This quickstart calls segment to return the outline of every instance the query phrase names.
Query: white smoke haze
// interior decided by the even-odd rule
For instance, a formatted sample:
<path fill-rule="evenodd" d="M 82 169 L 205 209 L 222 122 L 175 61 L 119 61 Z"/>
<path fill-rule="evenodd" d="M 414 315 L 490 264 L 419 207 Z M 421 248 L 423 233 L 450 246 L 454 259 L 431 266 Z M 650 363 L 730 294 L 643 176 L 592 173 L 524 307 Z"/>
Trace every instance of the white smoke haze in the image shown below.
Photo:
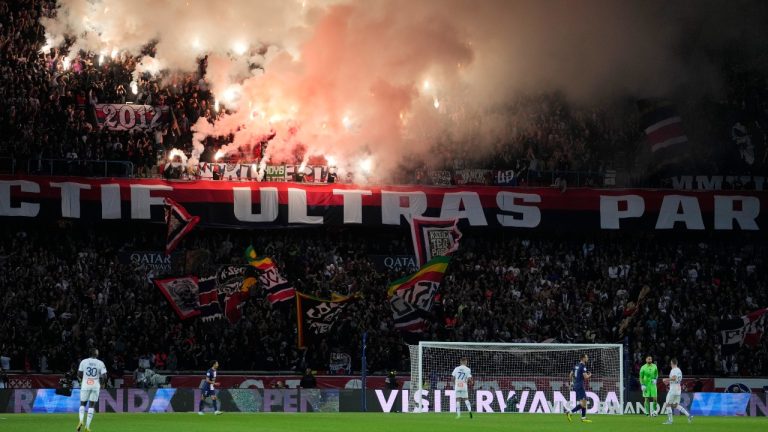
<path fill-rule="evenodd" d="M 219 104 L 230 112 L 212 125 L 202 118 L 194 126 L 194 150 L 189 163 L 198 162 L 206 137 L 234 134 L 234 141 L 221 150 L 227 154 L 276 134 L 266 151 L 273 160 L 292 158 L 296 145 L 306 147 L 303 162 L 314 156 L 334 156 L 340 169 L 354 171 L 362 159 L 371 157 L 378 172 L 388 172 L 404 159 L 422 154 L 447 141 L 464 143 L 465 151 L 476 155 L 494 148 L 510 134 L 509 102 L 519 95 L 558 90 L 576 104 L 594 104 L 624 96 L 646 97 L 664 95 L 690 76 L 692 65 L 683 63 L 677 52 L 684 29 L 679 23 L 699 20 L 717 2 L 696 2 L 668 7 L 661 1 L 621 2 L 608 0 L 550 1 L 480 0 L 361 0 L 357 1 L 269 0 L 206 1 L 202 0 L 61 0 L 57 19 L 43 21 L 54 45 L 61 43 L 65 34 L 77 36 L 74 48 L 109 53 L 115 48 L 135 54 L 152 39 L 157 41 L 155 59 L 143 58 L 135 72 L 196 71 L 198 58 L 208 54 L 207 80 Z"/>

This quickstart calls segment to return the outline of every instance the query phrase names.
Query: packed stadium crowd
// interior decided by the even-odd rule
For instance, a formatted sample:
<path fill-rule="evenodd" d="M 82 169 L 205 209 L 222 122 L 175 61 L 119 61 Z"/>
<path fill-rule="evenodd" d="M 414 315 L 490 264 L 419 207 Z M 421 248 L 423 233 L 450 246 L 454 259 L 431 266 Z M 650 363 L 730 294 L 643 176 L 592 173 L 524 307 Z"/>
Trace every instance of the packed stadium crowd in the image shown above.
<path fill-rule="evenodd" d="M 360 295 L 328 338 L 306 349 L 297 349 L 297 328 L 294 302 L 272 306 L 257 289 L 244 306 L 243 318 L 234 325 L 224 319 L 207 322 L 198 319 L 180 320 L 150 278 L 162 276 L 141 265 L 120 260 L 120 252 L 159 249 L 151 229 L 113 231 L 109 228 L 5 226 L 0 243 L 0 286 L 9 287 L 0 300 L 0 355 L 12 370 L 65 372 L 92 347 L 99 348 L 111 373 L 148 369 L 157 371 L 200 370 L 214 357 L 228 370 L 302 371 L 307 367 L 326 372 L 331 352 L 347 353 L 353 358 L 352 367 L 359 371 L 361 333 L 368 331 L 368 371 L 409 370 L 407 343 L 417 340 L 592 343 L 627 342 L 633 371 L 637 372 L 646 354 L 656 355 L 661 364 L 676 355 L 690 374 L 768 375 L 766 344 L 728 356 L 721 356 L 719 321 L 739 316 L 766 305 L 765 245 L 753 239 L 738 243 L 722 239 L 692 240 L 646 236 L 626 240 L 605 234 L 592 240 L 473 232 L 465 236 L 437 296 L 429 330 L 419 335 L 402 334 L 394 328 L 386 291 L 387 284 L 410 270 L 397 268 L 376 270 L 374 255 L 409 255 L 409 241 L 392 233 L 364 233 L 354 230 L 264 231 L 252 236 L 240 232 L 200 231 L 187 238 L 187 257 L 201 273 L 223 264 L 244 264 L 243 249 L 250 244 L 275 259 L 285 277 L 300 291 L 328 299 L 333 293 Z"/>
<path fill-rule="evenodd" d="M 79 166 L 85 160 L 131 161 L 134 176 L 159 176 L 157 165 L 164 162 L 171 148 L 180 148 L 190 155 L 192 139 L 191 126 L 202 116 L 213 122 L 219 114 L 214 108 L 214 99 L 205 78 L 206 58 L 200 58 L 198 71 L 190 73 L 163 73 L 134 72 L 141 57 L 154 53 L 151 43 L 140 53 L 70 52 L 71 40 L 57 47 L 46 46 L 45 31 L 39 20 L 57 13 L 54 0 L 0 1 L 0 98 L 3 102 L 0 112 L 0 126 L 10 132 L 0 137 L 0 155 L 14 159 L 16 169 L 22 172 L 46 171 L 38 160 L 43 159 L 64 159 L 72 161 L 64 172 L 82 175 L 101 174 Z M 614 165 L 614 157 L 630 150 L 641 137 L 635 116 L 609 115 L 609 109 L 579 108 L 569 106 L 562 95 L 554 93 L 521 96 L 510 109 L 507 137 L 496 145 L 495 154 L 478 156 L 461 144 L 439 143 L 441 159 L 423 165 L 428 169 L 490 168 L 511 170 L 532 175 L 531 181 L 539 185 L 551 180 L 538 178 L 545 171 L 602 171 Z M 170 121 L 154 130 L 114 131 L 99 126 L 94 111 L 94 104 L 127 102 L 170 108 Z M 227 137 L 209 138 L 202 160 L 211 159 L 217 148 L 226 143 Z M 419 181 L 409 174 L 396 179 L 405 182 Z"/>

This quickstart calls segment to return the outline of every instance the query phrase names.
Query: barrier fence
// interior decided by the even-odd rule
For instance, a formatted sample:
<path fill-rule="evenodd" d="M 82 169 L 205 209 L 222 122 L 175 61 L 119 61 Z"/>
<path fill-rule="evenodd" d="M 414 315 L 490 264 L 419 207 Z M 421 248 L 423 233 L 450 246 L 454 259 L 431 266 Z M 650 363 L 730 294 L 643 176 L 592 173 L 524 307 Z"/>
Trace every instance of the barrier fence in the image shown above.
<path fill-rule="evenodd" d="M 360 412 L 364 410 L 361 390 L 345 389 L 224 389 L 219 392 L 220 409 L 227 412 L 245 412 L 249 413 L 268 412 Z M 200 389 L 161 388 L 145 390 L 132 388 L 101 390 L 97 407 L 98 412 L 155 412 L 196 412 L 200 394 Z M 481 413 L 562 413 L 564 402 L 571 406 L 575 401 L 575 393 L 528 391 L 493 391 L 479 390 L 469 395 L 475 410 Z M 683 393 L 680 403 L 696 415 L 768 416 L 768 393 L 702 393 Z M 79 390 L 75 388 L 69 396 L 58 394 L 55 389 L 0 389 L 0 413 L 77 413 L 80 404 Z M 365 391 L 367 412 L 408 412 L 407 398 L 413 397 L 405 390 L 370 389 Z M 421 412 L 452 412 L 456 402 L 452 390 L 436 390 L 424 393 L 417 406 Z M 618 414 L 618 407 L 588 392 L 589 412 L 595 414 Z M 630 392 L 628 400 L 621 409 L 622 414 L 645 414 L 641 392 Z M 660 394 L 660 401 L 664 400 L 664 394 Z"/>

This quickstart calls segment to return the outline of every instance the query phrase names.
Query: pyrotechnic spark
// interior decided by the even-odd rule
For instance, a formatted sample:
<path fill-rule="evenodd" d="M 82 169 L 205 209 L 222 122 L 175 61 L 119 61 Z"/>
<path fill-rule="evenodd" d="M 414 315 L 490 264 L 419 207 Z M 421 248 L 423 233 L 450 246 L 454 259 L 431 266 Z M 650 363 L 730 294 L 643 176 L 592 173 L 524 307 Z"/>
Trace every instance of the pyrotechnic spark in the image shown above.
<path fill-rule="evenodd" d="M 192 47 L 199 50 L 202 46 L 199 38 L 197 37 L 195 37 L 192 41 Z"/>
<path fill-rule="evenodd" d="M 279 114 L 272 114 L 274 115 L 270 116 L 269 121 L 271 123 L 276 123 L 282 121 L 282 116 Z"/>
<path fill-rule="evenodd" d="M 336 165 L 336 161 L 334 157 L 332 156 L 326 156 L 325 158 L 328 165 L 328 166 L 332 167 Z"/>
<path fill-rule="evenodd" d="M 440 101 L 435 96 L 433 103 L 433 105 L 435 109 L 439 109 L 440 107 Z"/>
<path fill-rule="evenodd" d="M 367 174 L 371 172 L 373 166 L 373 162 L 371 158 L 369 156 L 368 158 L 362 159 L 359 164 L 360 167 L 363 172 Z"/>
<path fill-rule="evenodd" d="M 425 90 L 429 90 L 431 86 L 431 84 L 429 80 L 424 80 L 423 85 L 423 89 Z"/>
<path fill-rule="evenodd" d="M 98 59 L 98 63 L 100 67 L 103 63 L 104 58 L 104 54 L 102 53 L 101 52 Z"/>
<path fill-rule="evenodd" d="M 248 47 L 245 43 L 241 41 L 238 41 L 234 43 L 232 48 L 234 53 L 239 56 L 241 56 L 246 53 Z"/>
<path fill-rule="evenodd" d="M 138 86 L 136 81 L 131 81 L 130 86 L 132 94 L 136 95 L 137 93 L 138 95 Z"/>
<path fill-rule="evenodd" d="M 219 100 L 217 99 L 215 99 L 214 105 L 214 109 L 217 113 L 218 112 L 220 107 Z"/>
<path fill-rule="evenodd" d="M 352 125 L 352 121 L 350 118 L 350 117 L 345 115 L 342 120 L 342 123 L 345 129 L 349 130 Z"/>
<path fill-rule="evenodd" d="M 118 52 L 119 52 L 117 48 L 113 48 L 110 55 L 112 59 L 115 59 L 117 56 Z"/>
<path fill-rule="evenodd" d="M 69 57 L 65 57 L 62 62 L 62 66 L 64 70 L 68 70 L 70 66 L 71 62 L 71 60 Z"/>
<path fill-rule="evenodd" d="M 45 53 L 49 52 L 53 45 L 53 41 L 51 37 L 47 34 L 46 35 L 46 41 L 45 45 L 41 48 L 40 53 Z"/>
<path fill-rule="evenodd" d="M 185 153 L 184 152 L 178 149 L 174 148 L 173 147 L 168 154 L 168 160 L 172 163 L 177 156 L 181 159 L 182 163 L 186 163 L 187 159 L 187 157 Z"/>
<path fill-rule="evenodd" d="M 217 150 L 214 157 L 215 160 L 219 160 L 220 158 L 224 156 L 224 152 L 221 150 Z"/>
<path fill-rule="evenodd" d="M 232 104 L 238 96 L 238 92 L 236 88 L 235 88 L 231 86 L 226 89 L 225 90 L 222 96 L 225 104 Z"/>

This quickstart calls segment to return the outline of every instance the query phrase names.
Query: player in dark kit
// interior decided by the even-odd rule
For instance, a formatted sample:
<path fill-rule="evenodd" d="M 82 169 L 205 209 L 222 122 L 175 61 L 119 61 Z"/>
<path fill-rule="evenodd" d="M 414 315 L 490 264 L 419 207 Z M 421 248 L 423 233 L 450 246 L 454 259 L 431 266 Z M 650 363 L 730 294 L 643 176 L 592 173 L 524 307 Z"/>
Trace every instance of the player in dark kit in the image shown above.
<path fill-rule="evenodd" d="M 579 363 L 576 364 L 570 374 L 570 378 L 572 382 L 574 390 L 576 394 L 576 399 L 579 403 L 570 411 L 566 410 L 566 414 L 570 423 L 572 420 L 572 413 L 575 413 L 579 410 L 581 410 L 581 421 L 585 423 L 591 423 L 591 420 L 586 419 L 586 410 L 587 400 L 584 380 L 591 378 L 591 373 L 588 372 L 586 364 L 588 360 L 588 354 L 581 354 Z"/>
<path fill-rule="evenodd" d="M 199 408 L 198 415 L 204 415 L 204 405 L 206 398 L 211 397 L 215 415 L 219 415 L 223 413 L 218 408 L 218 402 L 216 394 L 215 385 L 216 376 L 219 365 L 217 361 L 213 361 L 211 367 L 206 374 L 205 381 L 203 382 L 201 399 L 199 403 Z"/>

